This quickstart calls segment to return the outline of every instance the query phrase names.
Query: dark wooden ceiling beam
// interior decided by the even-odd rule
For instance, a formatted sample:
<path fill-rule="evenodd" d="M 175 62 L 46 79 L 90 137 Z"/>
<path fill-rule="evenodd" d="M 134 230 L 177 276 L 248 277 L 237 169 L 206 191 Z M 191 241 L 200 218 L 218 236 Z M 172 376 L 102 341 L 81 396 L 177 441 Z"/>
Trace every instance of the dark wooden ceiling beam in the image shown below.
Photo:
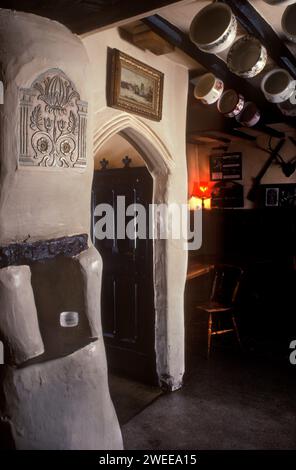
<path fill-rule="evenodd" d="M 285 116 L 272 104 L 266 100 L 261 90 L 246 80 L 230 72 L 225 62 L 215 55 L 206 53 L 198 49 L 196 45 L 189 39 L 188 35 L 159 15 L 154 15 L 141 20 L 155 32 L 161 36 L 173 45 L 177 47 L 201 65 L 224 81 L 227 87 L 235 89 L 244 95 L 246 99 L 255 102 L 263 115 L 262 120 L 266 123 L 286 122 L 294 127 L 296 126 L 293 119 Z"/>
<path fill-rule="evenodd" d="M 51 0 L 0 0 L 0 7 L 38 14 L 58 21 L 66 25 L 73 33 L 82 34 L 95 30 L 110 27 L 123 21 L 151 14 L 154 11 L 170 5 L 177 4 L 185 0 L 143 0 L 139 1 L 135 0 L 58 0 L 56 3 Z"/>
<path fill-rule="evenodd" d="M 247 127 L 240 124 L 235 118 L 229 119 L 230 118 L 226 119 L 225 128 L 230 134 L 234 132 L 241 134 L 243 133 L 248 135 L 249 137 L 252 133 L 252 131 L 256 131 L 260 133 L 264 133 L 272 137 L 277 138 L 282 138 L 286 135 L 283 132 L 276 129 L 267 125 L 261 120 L 260 119 L 259 123 L 254 126 L 250 128 Z M 248 130 L 250 130 L 250 134 L 249 135 Z"/>
<path fill-rule="evenodd" d="M 272 127 L 260 123 L 255 126 L 251 128 L 250 129 L 250 130 L 254 130 L 260 132 L 260 133 L 264 133 L 272 137 L 278 138 L 282 138 L 285 136 L 284 132 L 280 131 L 277 130 Z M 247 130 L 243 131 L 243 125 L 241 130 L 241 128 L 237 126 L 237 122 L 233 127 L 233 130 L 247 133 Z"/>
<path fill-rule="evenodd" d="M 228 4 L 237 18 L 243 28 L 250 34 L 256 37 L 266 48 L 270 57 L 280 66 L 287 69 L 294 78 L 296 78 L 296 58 L 270 25 L 248 1 L 226 0 L 219 0 L 222 2 Z"/>
<path fill-rule="evenodd" d="M 239 129 L 232 129 L 230 132 L 230 134 L 236 137 L 253 142 L 257 141 L 256 140 L 256 136 L 251 135 Z"/>

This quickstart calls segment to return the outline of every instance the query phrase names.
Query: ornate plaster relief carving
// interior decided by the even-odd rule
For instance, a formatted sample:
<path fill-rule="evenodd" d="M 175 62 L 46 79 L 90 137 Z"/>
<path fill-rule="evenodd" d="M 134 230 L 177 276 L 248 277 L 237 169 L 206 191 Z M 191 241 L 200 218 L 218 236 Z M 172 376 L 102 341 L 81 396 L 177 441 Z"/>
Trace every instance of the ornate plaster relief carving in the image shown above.
<path fill-rule="evenodd" d="M 20 90 L 19 114 L 19 166 L 31 166 L 65 168 L 84 168 L 86 164 L 86 133 L 88 104 L 82 101 L 74 85 L 60 69 L 51 69 L 41 75 L 35 80 L 30 88 Z"/>

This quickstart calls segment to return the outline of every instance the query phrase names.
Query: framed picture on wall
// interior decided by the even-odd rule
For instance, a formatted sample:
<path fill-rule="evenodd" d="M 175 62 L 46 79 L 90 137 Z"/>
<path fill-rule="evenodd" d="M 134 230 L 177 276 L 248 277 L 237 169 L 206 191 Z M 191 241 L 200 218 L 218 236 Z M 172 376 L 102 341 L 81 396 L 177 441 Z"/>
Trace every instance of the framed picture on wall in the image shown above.
<path fill-rule="evenodd" d="M 116 49 L 110 50 L 110 63 L 108 82 L 108 90 L 107 97 L 109 106 L 129 112 L 137 114 L 153 120 L 160 121 L 162 117 L 163 85 L 164 77 L 163 73 L 147 65 Z"/>
<path fill-rule="evenodd" d="M 226 153 L 219 155 L 210 155 L 210 181 L 236 180 L 242 180 L 242 155 L 239 151 L 235 153 Z"/>
<path fill-rule="evenodd" d="M 270 187 L 265 189 L 265 206 L 268 207 L 275 207 L 279 206 L 279 188 L 274 187 Z"/>
<path fill-rule="evenodd" d="M 266 184 L 261 185 L 258 189 L 258 203 L 259 207 L 272 207 L 276 208 L 289 207 L 296 207 L 296 183 L 284 183 L 282 184 Z"/>

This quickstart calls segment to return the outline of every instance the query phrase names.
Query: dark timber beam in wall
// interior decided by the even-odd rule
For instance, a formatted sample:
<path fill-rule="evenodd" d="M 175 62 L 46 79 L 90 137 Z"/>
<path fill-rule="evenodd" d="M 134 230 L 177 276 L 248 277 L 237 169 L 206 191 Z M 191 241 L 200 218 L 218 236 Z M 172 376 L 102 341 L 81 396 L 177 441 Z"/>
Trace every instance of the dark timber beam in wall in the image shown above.
<path fill-rule="evenodd" d="M 200 50 L 193 44 L 188 35 L 159 15 L 154 15 L 141 20 L 155 32 L 172 44 L 224 81 L 227 87 L 235 89 L 244 95 L 247 100 L 255 102 L 263 115 L 262 121 L 266 124 L 281 122 L 285 122 L 294 127 L 296 127 L 293 119 L 285 116 L 278 110 L 276 106 L 268 102 L 265 98 L 261 90 L 246 80 L 230 72 L 225 62 L 215 55 L 206 53 Z M 267 132 L 268 128 L 264 125 L 261 131 Z M 261 126 L 257 126 L 258 130 Z"/>
<path fill-rule="evenodd" d="M 228 4 L 237 18 L 243 28 L 250 34 L 256 37 L 266 48 L 270 57 L 281 67 L 286 68 L 295 79 L 296 77 L 296 58 L 289 49 L 272 28 L 252 5 L 248 1 L 226 0 L 220 0 L 224 3 Z"/>

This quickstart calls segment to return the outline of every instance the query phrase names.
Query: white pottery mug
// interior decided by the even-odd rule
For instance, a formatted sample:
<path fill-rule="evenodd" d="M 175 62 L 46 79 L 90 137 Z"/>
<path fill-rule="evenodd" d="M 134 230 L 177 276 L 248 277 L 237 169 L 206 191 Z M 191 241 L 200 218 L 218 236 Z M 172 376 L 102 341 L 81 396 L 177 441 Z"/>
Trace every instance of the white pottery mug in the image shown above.
<path fill-rule="evenodd" d="M 243 109 L 245 101 L 244 97 L 232 89 L 224 91 L 218 102 L 217 107 L 218 111 L 226 117 L 232 118 L 240 114 Z"/>
<path fill-rule="evenodd" d="M 235 39 L 237 31 L 237 20 L 230 7 L 225 4 L 216 2 L 207 6 L 198 12 L 191 23 L 189 33 L 191 41 L 195 43 L 199 49 L 205 52 L 216 54 L 230 47 Z"/>
<path fill-rule="evenodd" d="M 283 102 L 287 100 L 292 96 L 295 91 L 295 83 L 292 78 L 290 74 L 284 69 L 277 68 L 273 69 L 264 76 L 261 84 L 261 88 L 267 100 L 273 103 L 279 103 Z"/>
<path fill-rule="evenodd" d="M 194 90 L 194 95 L 196 99 L 201 100 L 205 104 L 209 105 L 215 103 L 220 97 L 222 93 L 224 88 L 224 84 L 222 80 L 218 79 L 213 73 L 207 73 L 198 78 Z"/>
<path fill-rule="evenodd" d="M 281 23 L 283 32 L 288 40 L 292 41 L 292 42 L 296 43 L 296 3 L 293 3 L 286 8 L 282 17 Z"/>
<path fill-rule="evenodd" d="M 252 78 L 259 74 L 264 68 L 267 62 L 268 57 L 266 48 L 254 37 L 249 35 L 245 35 L 238 39 L 231 47 L 228 53 L 227 60 L 227 65 L 230 71 L 235 74 L 244 78 Z"/>
<path fill-rule="evenodd" d="M 259 121 L 261 117 L 261 114 L 256 105 L 252 102 L 246 102 L 241 113 L 236 116 L 236 120 L 242 125 L 248 127 L 252 127 L 256 125 Z"/>

